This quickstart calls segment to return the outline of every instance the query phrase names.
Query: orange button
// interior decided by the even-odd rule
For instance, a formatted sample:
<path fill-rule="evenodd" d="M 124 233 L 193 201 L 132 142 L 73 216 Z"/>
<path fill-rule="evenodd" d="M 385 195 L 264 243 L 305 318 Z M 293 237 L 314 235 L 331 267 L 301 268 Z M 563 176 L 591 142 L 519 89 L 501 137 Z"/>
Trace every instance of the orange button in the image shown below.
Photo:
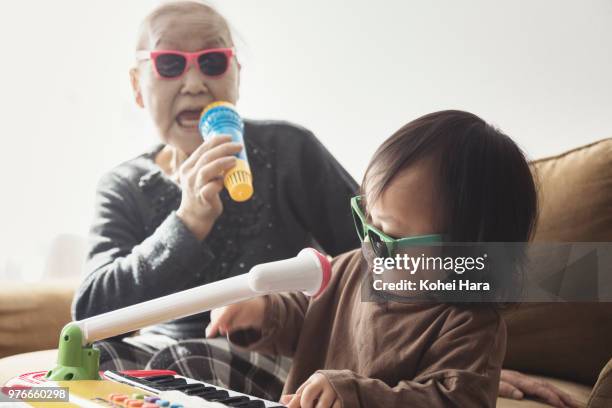
<path fill-rule="evenodd" d="M 127 405 L 125 405 L 129 408 L 141 408 L 144 403 L 144 401 L 142 400 L 128 400 Z"/>
<path fill-rule="evenodd" d="M 110 394 L 112 395 L 110 399 L 111 399 L 112 402 L 120 403 L 128 399 L 128 396 L 124 394 Z"/>

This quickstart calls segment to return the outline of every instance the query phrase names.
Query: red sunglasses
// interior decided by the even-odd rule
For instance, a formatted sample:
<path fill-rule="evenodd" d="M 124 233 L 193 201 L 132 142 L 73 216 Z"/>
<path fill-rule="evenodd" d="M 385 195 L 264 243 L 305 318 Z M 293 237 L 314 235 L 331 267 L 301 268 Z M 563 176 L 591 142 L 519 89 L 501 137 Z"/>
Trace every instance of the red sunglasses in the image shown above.
<path fill-rule="evenodd" d="M 223 75 L 229 67 L 231 59 L 235 54 L 234 48 L 215 48 L 194 52 L 186 52 L 171 50 L 158 50 L 152 51 L 142 50 L 136 52 L 136 57 L 138 61 L 151 59 L 157 76 L 164 79 L 173 79 L 181 77 L 187 70 L 190 65 L 197 64 L 200 70 L 205 76 L 214 77 Z"/>

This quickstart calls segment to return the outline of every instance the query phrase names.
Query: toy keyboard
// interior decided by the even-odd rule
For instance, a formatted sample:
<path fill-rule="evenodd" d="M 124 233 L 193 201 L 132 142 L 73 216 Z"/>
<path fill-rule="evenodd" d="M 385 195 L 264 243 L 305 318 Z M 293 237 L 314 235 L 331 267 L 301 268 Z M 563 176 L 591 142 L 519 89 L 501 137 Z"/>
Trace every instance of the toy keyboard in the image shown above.
<path fill-rule="evenodd" d="M 213 385 L 177 375 L 160 375 L 141 378 L 124 374 L 114 371 L 108 371 L 103 374 L 109 380 L 129 385 L 154 395 L 149 399 L 156 399 L 157 407 L 172 407 L 171 400 L 185 408 L 195 407 L 210 408 L 216 407 L 257 408 L 282 408 L 283 406 L 278 403 L 261 399 Z M 142 408 L 150 408 L 143 405 Z"/>
<path fill-rule="evenodd" d="M 43 387 L 69 387 L 69 402 L 43 402 L 27 401 L 20 406 L 43 407 L 77 407 L 98 408 L 102 407 L 129 408 L 225 408 L 229 407 L 244 408 L 284 408 L 278 403 L 262 399 L 181 376 L 171 371 L 158 372 L 154 375 L 150 372 L 136 370 L 127 372 L 107 371 L 103 373 L 105 380 L 99 381 L 45 381 L 44 376 L 45 372 L 25 374 L 7 383 L 8 387 L 30 388 Z"/>

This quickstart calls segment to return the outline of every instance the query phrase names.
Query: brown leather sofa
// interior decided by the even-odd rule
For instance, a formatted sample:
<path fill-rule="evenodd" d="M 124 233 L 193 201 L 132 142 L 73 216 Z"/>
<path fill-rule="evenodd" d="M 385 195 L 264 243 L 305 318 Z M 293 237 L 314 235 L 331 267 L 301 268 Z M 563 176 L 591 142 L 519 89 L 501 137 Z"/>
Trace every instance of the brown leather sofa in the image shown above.
<path fill-rule="evenodd" d="M 582 405 L 591 408 L 612 408 L 612 302 L 606 303 L 578 303 L 568 304 L 532 303 L 509 309 L 503 313 L 508 326 L 508 342 L 505 367 L 546 379 L 572 395 Z M 612 241 L 612 139 L 606 139 L 553 157 L 537 160 L 531 164 L 538 181 L 540 202 L 540 215 L 534 240 L 545 242 L 575 242 Z M 0 360 L 0 384 L 21 373 L 52 368 L 55 358 L 55 350 L 15 355 L 14 354 L 56 347 L 59 330 L 69 319 L 69 305 L 75 286 L 73 282 L 58 284 L 26 284 L 4 283 L 0 301 L 0 357 L 11 355 Z M 528 400 L 517 401 L 499 398 L 498 408 L 534 408 L 548 406 L 539 402 Z"/>
<path fill-rule="evenodd" d="M 592 396 L 589 407 L 612 407 L 612 375 L 610 371 L 612 352 L 612 303 L 527 303 L 503 312 L 508 328 L 508 341 L 504 367 L 543 377 L 568 392 L 578 401 L 586 406 Z M 532 162 L 532 168 L 538 182 L 540 214 L 534 238 L 535 242 L 612 242 L 612 139 L 606 139 L 554 156 Z M 536 402 L 499 399 L 498 407 L 509 408 L 546 407 Z M 597 389 L 591 395 L 591 389 L 602 372 Z M 612 265 L 607 272 L 612 273 Z"/>

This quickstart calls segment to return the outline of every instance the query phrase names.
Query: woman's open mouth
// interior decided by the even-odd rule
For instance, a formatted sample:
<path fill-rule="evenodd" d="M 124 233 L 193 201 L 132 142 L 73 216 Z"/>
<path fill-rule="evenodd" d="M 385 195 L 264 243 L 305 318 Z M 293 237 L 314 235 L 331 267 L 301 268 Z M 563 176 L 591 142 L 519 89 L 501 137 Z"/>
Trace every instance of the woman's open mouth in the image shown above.
<path fill-rule="evenodd" d="M 186 128 L 193 129 L 197 129 L 198 127 L 201 111 L 202 110 L 193 110 L 184 110 L 179 113 L 176 117 L 176 121 L 181 127 Z"/>

